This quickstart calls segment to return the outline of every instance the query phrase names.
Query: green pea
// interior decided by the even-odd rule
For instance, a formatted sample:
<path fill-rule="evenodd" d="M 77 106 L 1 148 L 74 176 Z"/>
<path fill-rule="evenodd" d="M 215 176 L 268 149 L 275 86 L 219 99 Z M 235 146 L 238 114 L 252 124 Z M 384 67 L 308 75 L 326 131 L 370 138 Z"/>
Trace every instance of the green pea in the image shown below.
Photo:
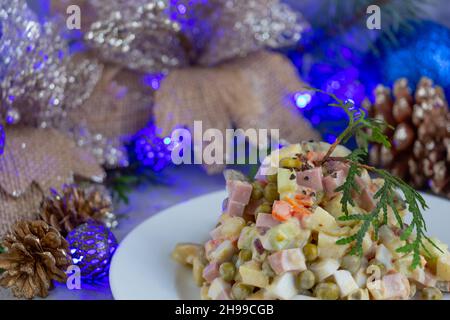
<path fill-rule="evenodd" d="M 231 290 L 232 297 L 237 300 L 243 300 L 247 298 L 253 291 L 253 287 L 245 284 L 236 282 L 232 287 Z"/>
<path fill-rule="evenodd" d="M 295 168 L 300 168 L 302 164 L 300 160 L 298 158 L 290 157 L 288 158 L 284 158 L 280 160 L 280 167 L 292 169 Z"/>
<path fill-rule="evenodd" d="M 268 175 L 267 177 L 267 181 L 270 183 L 277 183 L 277 174 L 272 174 L 274 175 Z"/>
<path fill-rule="evenodd" d="M 314 290 L 314 296 L 319 299 L 326 300 L 337 300 L 339 297 L 339 290 L 338 286 L 334 283 L 328 282 L 324 283 L 321 283 L 316 286 Z"/>
<path fill-rule="evenodd" d="M 313 272 L 309 270 L 306 270 L 302 272 L 297 276 L 297 286 L 299 289 L 308 290 L 312 288 L 315 284 L 316 279 L 314 274 Z"/>
<path fill-rule="evenodd" d="M 230 282 L 232 280 L 233 280 L 235 273 L 236 270 L 234 265 L 233 264 L 229 262 L 224 262 L 226 263 L 221 264 L 219 269 L 220 275 L 224 281 Z"/>
<path fill-rule="evenodd" d="M 361 265 L 361 258 L 357 256 L 353 255 L 347 255 L 342 258 L 341 266 L 342 268 L 347 270 L 353 274 L 357 272 L 359 269 Z"/>
<path fill-rule="evenodd" d="M 307 243 L 303 248 L 303 252 L 307 261 L 310 262 L 311 262 L 317 259 L 318 255 L 318 250 L 317 245 L 311 243 Z"/>
<path fill-rule="evenodd" d="M 264 189 L 264 197 L 267 202 L 272 203 L 279 198 L 279 195 L 277 185 L 273 183 L 268 183 Z"/>
<path fill-rule="evenodd" d="M 443 296 L 442 292 L 438 289 L 434 287 L 427 287 L 422 290 L 422 298 L 425 300 L 442 300 Z"/>
<path fill-rule="evenodd" d="M 252 251 L 250 250 L 244 249 L 239 252 L 239 258 L 241 261 L 242 262 L 250 261 L 252 258 Z"/>
<path fill-rule="evenodd" d="M 252 185 L 253 186 L 251 195 L 251 199 L 254 200 L 258 200 L 262 198 L 263 198 L 264 194 L 264 190 L 260 183 L 256 182 L 253 182 Z"/>
<path fill-rule="evenodd" d="M 264 204 L 259 205 L 255 211 L 255 213 L 270 213 L 272 212 L 272 208 L 271 204 L 267 203 L 262 203 Z"/>
<path fill-rule="evenodd" d="M 368 298 L 367 292 L 366 294 L 367 289 L 357 289 L 351 293 L 346 297 L 348 301 L 349 300 L 364 300 Z"/>

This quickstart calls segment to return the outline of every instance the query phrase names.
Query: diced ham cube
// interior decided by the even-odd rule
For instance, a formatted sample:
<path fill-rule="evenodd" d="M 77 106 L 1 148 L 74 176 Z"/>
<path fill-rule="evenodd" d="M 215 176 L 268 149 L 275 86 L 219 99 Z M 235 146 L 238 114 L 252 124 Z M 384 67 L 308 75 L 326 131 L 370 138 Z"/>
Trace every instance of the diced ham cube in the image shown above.
<path fill-rule="evenodd" d="M 322 179 L 323 178 L 322 169 L 319 167 L 313 169 L 297 172 L 297 184 L 298 184 L 302 186 L 310 188 L 316 191 L 321 191 L 323 190 Z"/>
<path fill-rule="evenodd" d="M 249 203 L 252 191 L 252 186 L 249 182 L 236 180 L 233 180 L 226 183 L 229 191 L 229 200 L 232 201 L 245 205 Z"/>
<path fill-rule="evenodd" d="M 288 271 L 302 271 L 306 270 L 305 258 L 301 249 L 296 248 L 294 249 L 288 249 L 276 252 L 268 257 L 269 264 L 276 273 L 277 274 L 281 274 Z"/>
<path fill-rule="evenodd" d="M 328 171 L 330 172 L 343 171 L 345 175 L 347 175 L 349 170 L 349 165 L 343 162 L 339 161 L 327 161 L 325 165 Z"/>
<path fill-rule="evenodd" d="M 202 275 L 205 280 L 209 283 L 213 282 L 212 281 L 220 276 L 219 268 L 219 264 L 217 263 L 209 263 L 204 269 Z"/>
<path fill-rule="evenodd" d="M 376 206 L 376 202 L 371 191 L 370 192 L 368 188 L 366 188 L 361 191 L 361 193 L 357 195 L 357 203 L 359 207 L 367 211 L 367 212 L 371 212 Z"/>
<path fill-rule="evenodd" d="M 331 198 L 335 196 L 337 194 L 336 189 L 342 185 L 345 181 L 346 175 L 343 170 L 339 170 L 327 176 L 322 179 L 323 187 L 328 197 Z"/>
<path fill-rule="evenodd" d="M 279 224 L 280 223 L 278 220 L 274 219 L 272 215 L 271 214 L 263 213 L 259 213 L 256 220 L 256 227 L 259 228 L 268 229 L 273 227 L 274 226 Z"/>
<path fill-rule="evenodd" d="M 410 285 L 408 280 L 403 274 L 399 273 L 395 273 L 391 274 L 388 274 L 383 277 L 382 281 L 383 295 L 383 299 L 389 300 L 404 299 L 408 299 L 410 292 Z"/>
<path fill-rule="evenodd" d="M 230 300 L 231 298 L 230 291 L 231 293 L 231 285 L 220 278 L 216 278 L 211 284 L 208 291 L 208 296 L 213 300 Z"/>
<path fill-rule="evenodd" d="M 229 200 L 226 212 L 228 214 L 231 216 L 242 216 L 244 212 L 245 208 L 245 204 L 240 203 L 232 200 Z"/>

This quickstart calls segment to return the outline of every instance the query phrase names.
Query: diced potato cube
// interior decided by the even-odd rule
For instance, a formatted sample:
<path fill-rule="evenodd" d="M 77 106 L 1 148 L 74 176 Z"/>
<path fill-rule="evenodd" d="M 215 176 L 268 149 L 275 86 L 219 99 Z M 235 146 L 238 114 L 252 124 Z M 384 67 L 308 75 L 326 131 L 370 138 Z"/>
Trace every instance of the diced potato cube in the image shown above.
<path fill-rule="evenodd" d="M 193 277 L 195 282 L 197 286 L 202 286 L 204 280 L 202 276 L 205 265 L 203 263 L 201 258 L 197 257 L 195 257 L 193 261 Z"/>
<path fill-rule="evenodd" d="M 267 289 L 268 293 L 273 296 L 279 299 L 288 300 L 297 295 L 298 291 L 295 282 L 295 278 L 294 274 L 290 272 L 287 272 L 283 274 L 275 277 L 271 285 Z"/>
<path fill-rule="evenodd" d="M 368 277 L 366 273 L 366 267 L 361 267 L 356 273 L 354 278 L 359 288 L 364 288 L 366 285 Z"/>
<path fill-rule="evenodd" d="M 203 251 L 203 247 L 202 246 L 198 244 L 188 243 L 178 243 L 172 252 L 172 258 L 179 263 L 182 264 L 192 265 L 194 258 L 197 257 L 201 256 L 201 255 Z"/>
<path fill-rule="evenodd" d="M 295 192 L 297 188 L 297 182 L 296 178 L 292 179 L 291 178 L 291 177 L 294 173 L 294 177 L 296 172 L 288 169 L 280 168 L 278 170 L 277 181 L 278 191 L 280 194 L 285 193 Z"/>
<path fill-rule="evenodd" d="M 334 273 L 334 277 L 335 281 L 339 288 L 341 297 L 345 297 L 352 293 L 353 292 L 359 289 L 359 288 L 353 277 L 349 271 L 345 270 L 339 270 Z"/>
<path fill-rule="evenodd" d="M 261 288 L 264 288 L 268 286 L 269 280 L 268 276 L 259 268 L 253 263 L 244 263 L 246 264 L 240 266 L 239 269 L 239 273 L 241 277 L 242 281 L 242 283 L 253 286 Z"/>
<path fill-rule="evenodd" d="M 379 262 L 383 264 L 386 268 L 388 270 L 389 270 L 393 267 L 392 260 L 392 255 L 390 251 L 382 244 L 377 247 L 376 252 L 375 259 Z"/>
<path fill-rule="evenodd" d="M 301 231 L 299 224 L 297 219 L 291 219 L 287 221 L 277 225 L 271 228 L 261 239 L 263 246 L 266 250 L 280 250 L 289 248 L 295 241 L 299 235 Z"/>
<path fill-rule="evenodd" d="M 436 238 L 431 238 L 431 239 L 436 246 L 442 250 L 440 251 L 428 241 L 424 241 L 424 245 L 426 249 L 426 250 L 421 247 L 421 254 L 425 256 L 427 256 L 428 251 L 429 252 L 433 258 L 437 258 L 441 256 L 445 256 L 445 255 L 449 254 L 448 249 L 448 245 L 442 242 Z"/>
<path fill-rule="evenodd" d="M 244 228 L 246 223 L 244 219 L 240 217 L 233 217 L 229 219 L 228 219 L 221 225 L 220 229 L 222 236 L 229 239 L 233 238 L 237 238 L 240 234 L 242 229 Z"/>
<path fill-rule="evenodd" d="M 230 260 L 233 255 L 237 250 L 236 248 L 230 240 L 225 240 L 213 251 L 211 252 L 209 256 L 212 262 L 222 263 L 223 262 Z"/>
<path fill-rule="evenodd" d="M 253 241 L 258 237 L 258 232 L 255 226 L 245 226 L 241 231 L 237 245 L 237 246 L 240 250 L 244 249 L 251 250 L 252 248 Z"/>
<path fill-rule="evenodd" d="M 332 276 L 338 269 L 340 265 L 339 261 L 335 259 L 332 259 L 328 258 L 312 264 L 310 267 L 319 282 L 324 280 L 330 276 Z"/>
<path fill-rule="evenodd" d="M 320 231 L 328 229 L 333 229 L 337 228 L 337 224 L 335 218 L 322 208 L 318 206 L 314 211 L 312 215 L 306 220 L 307 227 L 313 230 Z"/>
<path fill-rule="evenodd" d="M 369 233 L 366 233 L 363 238 L 362 246 L 363 252 L 364 255 L 368 255 L 371 251 L 375 249 L 376 244 L 373 242 Z"/>
<path fill-rule="evenodd" d="M 342 194 L 338 194 L 327 202 L 324 207 L 324 209 L 336 219 L 336 223 L 341 226 L 345 226 L 343 225 L 350 226 L 355 225 L 356 221 L 341 221 L 337 220 L 340 216 L 345 215 L 345 214 L 342 208 L 342 204 L 340 202 L 342 198 Z M 353 206 L 349 205 L 348 204 L 348 208 L 349 214 L 353 214 L 355 209 Z"/>
<path fill-rule="evenodd" d="M 229 300 L 230 298 L 231 285 L 223 280 L 222 278 L 217 278 L 215 279 L 214 279 L 210 286 L 208 290 L 208 296 L 213 300 Z"/>
<path fill-rule="evenodd" d="M 389 249 L 394 259 L 398 259 L 404 255 L 404 253 L 400 253 L 396 251 L 399 248 L 405 245 L 405 241 L 400 240 L 400 238 L 386 225 L 384 225 L 380 227 L 379 232 L 379 238 L 384 245 Z"/>
<path fill-rule="evenodd" d="M 319 257 L 324 258 L 333 258 L 338 259 L 344 256 L 349 248 L 349 244 L 341 245 L 335 243 L 341 238 L 338 237 L 330 236 L 322 232 L 318 235 L 318 241 Z"/>
<path fill-rule="evenodd" d="M 437 259 L 436 272 L 437 277 L 442 281 L 450 281 L 450 254 L 446 254 L 448 255 L 441 256 Z"/>
<path fill-rule="evenodd" d="M 396 271 L 402 274 L 403 274 L 409 278 L 413 278 L 413 270 L 411 270 L 411 265 L 413 260 L 413 256 L 412 254 L 408 254 L 394 261 L 393 266 Z"/>

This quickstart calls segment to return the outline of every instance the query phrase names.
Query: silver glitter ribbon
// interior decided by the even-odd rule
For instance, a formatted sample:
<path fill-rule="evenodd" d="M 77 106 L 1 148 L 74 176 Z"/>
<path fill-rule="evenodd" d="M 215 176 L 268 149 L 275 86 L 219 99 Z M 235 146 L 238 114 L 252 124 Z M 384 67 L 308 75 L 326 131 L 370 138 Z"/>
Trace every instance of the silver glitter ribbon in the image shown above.
<path fill-rule="evenodd" d="M 92 24 L 85 38 L 88 44 L 97 50 L 99 55 L 105 60 L 124 65 L 131 69 L 150 72 L 166 72 L 171 69 L 192 65 L 213 65 L 234 57 L 243 56 L 266 47 L 277 48 L 295 44 L 300 38 L 307 25 L 300 15 L 293 11 L 286 5 L 277 0 L 169 0 L 137 1 L 133 2 L 119 1 L 112 5 L 106 5 L 104 0 L 95 0 L 96 8 L 102 8 L 98 14 L 100 20 Z"/>
<path fill-rule="evenodd" d="M 0 53 L 0 86 L 1 96 L 0 115 L 9 125 L 18 123 L 45 128 L 49 127 L 59 129 L 72 135 L 79 146 L 83 146 L 90 150 L 97 158 L 98 162 L 112 167 L 127 164 L 127 157 L 122 145 L 117 139 L 112 139 L 95 132 L 90 132 L 80 123 L 75 123 L 68 118 L 67 114 L 74 109 L 80 107 L 91 95 L 102 74 L 103 65 L 94 59 L 79 59 L 69 55 L 67 44 L 60 35 L 57 21 L 39 22 L 37 17 L 30 9 L 25 0 L 0 0 L 0 22 L 1 30 Z"/>
<path fill-rule="evenodd" d="M 0 86 L 3 105 L 1 107 L 8 123 L 17 123 L 20 119 L 20 114 L 16 109 L 17 105 L 22 104 L 33 105 L 35 110 L 30 110 L 28 118 L 23 122 L 33 122 L 43 127 L 47 126 L 50 119 L 60 116 L 63 111 L 62 107 L 67 80 L 66 73 L 66 66 L 63 62 L 66 48 L 64 42 L 56 31 L 54 24 L 49 22 L 40 24 L 33 12 L 29 8 L 24 0 L 0 0 L 1 39 L 0 46 Z"/>

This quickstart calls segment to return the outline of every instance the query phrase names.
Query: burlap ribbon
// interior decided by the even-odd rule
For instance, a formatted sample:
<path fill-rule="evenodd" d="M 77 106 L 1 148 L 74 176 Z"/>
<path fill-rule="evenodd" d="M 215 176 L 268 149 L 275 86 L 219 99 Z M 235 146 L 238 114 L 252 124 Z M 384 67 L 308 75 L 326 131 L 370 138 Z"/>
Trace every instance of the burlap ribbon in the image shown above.
<path fill-rule="evenodd" d="M 225 129 L 235 127 L 245 129 L 251 128 L 260 129 L 279 129 L 280 138 L 292 142 L 296 142 L 304 140 L 318 140 L 321 136 L 299 114 L 294 105 L 292 97 L 295 92 L 301 89 L 303 85 L 299 79 L 293 66 L 286 58 L 279 54 L 266 51 L 260 51 L 241 58 L 237 58 L 214 67 L 196 67 L 172 70 L 162 84 L 160 90 L 156 91 L 154 111 L 156 123 L 161 127 L 164 134 L 169 135 L 175 127 L 186 127 L 193 131 L 194 120 L 202 120 L 204 130 L 215 127 L 225 133 Z M 224 166 L 207 166 L 208 172 L 216 172 Z"/>
<path fill-rule="evenodd" d="M 13 127 L 6 129 L 7 142 L 4 152 L 0 157 L 0 234 L 4 233 L 12 223 L 23 219 L 35 217 L 38 213 L 40 204 L 44 196 L 49 194 L 51 188 L 59 190 L 63 184 L 72 183 L 75 177 L 87 179 L 99 182 L 103 180 L 105 173 L 90 153 L 76 146 L 74 141 L 61 133 L 53 129 L 38 129 L 27 127 Z"/>

